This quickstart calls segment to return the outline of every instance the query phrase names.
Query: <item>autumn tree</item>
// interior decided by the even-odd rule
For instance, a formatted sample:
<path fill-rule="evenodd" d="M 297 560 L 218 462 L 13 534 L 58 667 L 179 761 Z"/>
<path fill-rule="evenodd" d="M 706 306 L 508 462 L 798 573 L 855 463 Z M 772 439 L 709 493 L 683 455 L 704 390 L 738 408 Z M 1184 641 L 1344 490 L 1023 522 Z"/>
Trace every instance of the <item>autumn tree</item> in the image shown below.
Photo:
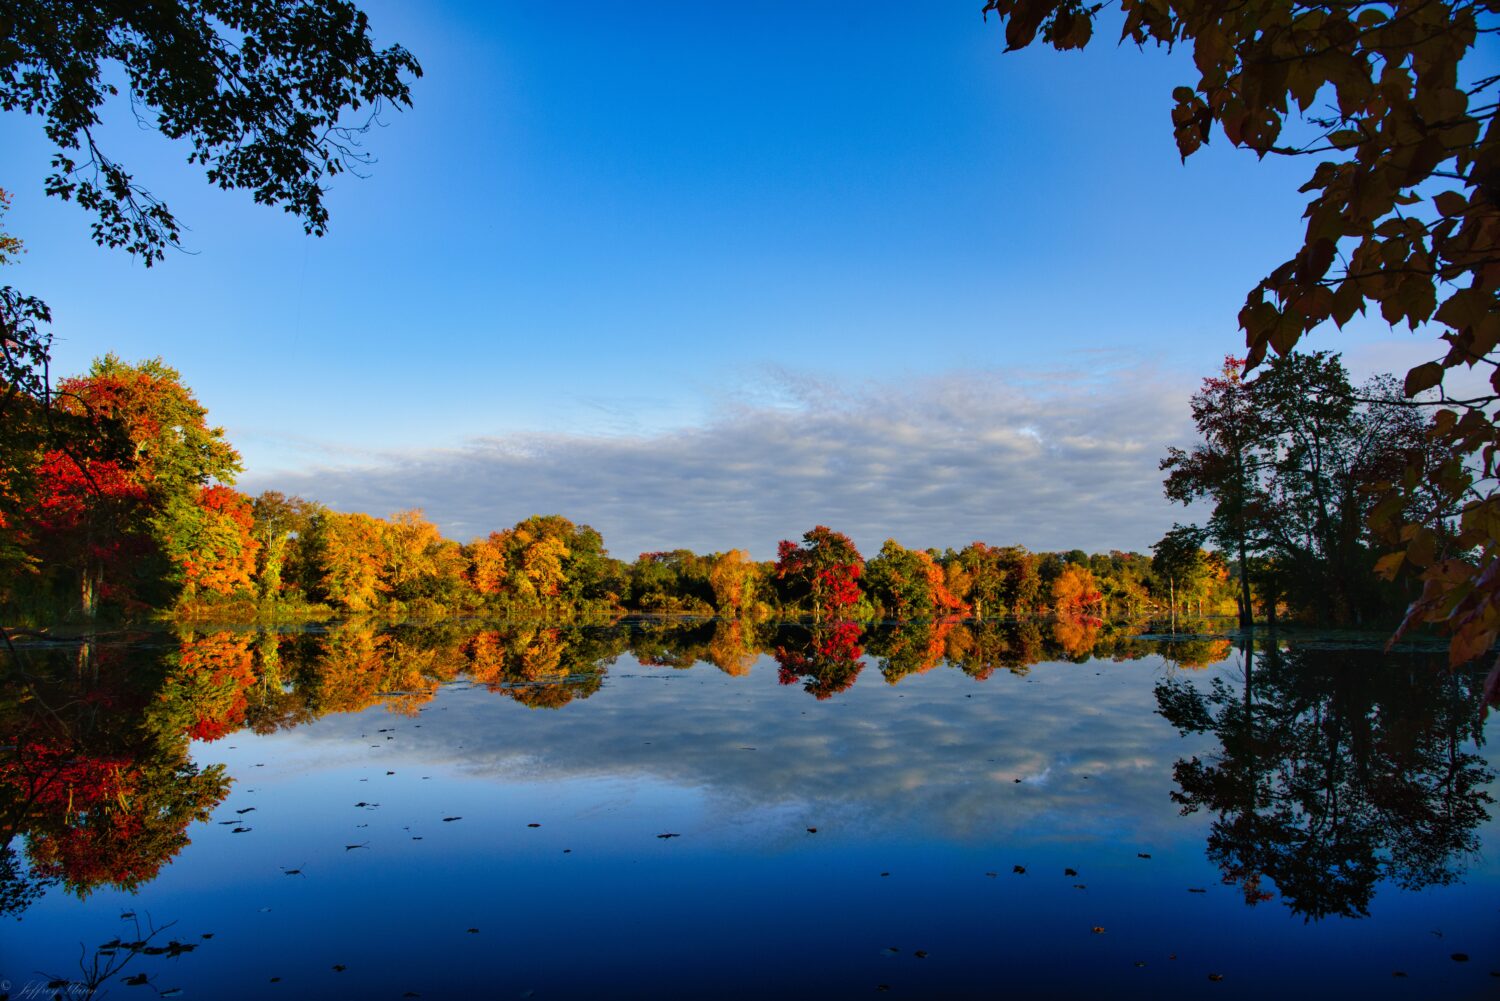
<path fill-rule="evenodd" d="M 794 605 L 810 601 L 815 620 L 820 619 L 825 610 L 836 616 L 858 603 L 863 595 L 859 583 L 863 567 L 863 559 L 854 544 L 846 535 L 820 525 L 804 534 L 800 545 L 789 540 L 782 540 L 778 546 L 778 557 L 773 573 L 782 586 L 785 603 Z"/>
<path fill-rule="evenodd" d="M 394 599 L 406 602 L 422 599 L 439 603 L 457 600 L 462 583 L 465 562 L 459 545 L 442 537 L 437 527 L 423 518 L 421 510 L 398 512 L 382 525 L 383 563 L 380 572 L 384 590 Z"/>
<path fill-rule="evenodd" d="M 204 568 L 214 589 L 235 587 L 233 565 L 247 545 L 232 514 L 226 514 L 226 495 L 203 491 L 216 483 L 228 486 L 239 469 L 239 456 L 224 439 L 223 429 L 208 426 L 206 410 L 182 383 L 179 373 L 158 359 L 131 365 L 109 354 L 95 362 L 87 374 L 61 381 L 55 393 L 55 423 L 68 421 L 66 434 L 51 435 L 48 448 L 35 458 L 38 483 L 28 517 L 36 526 L 33 536 L 57 562 L 74 573 L 82 613 L 91 617 L 101 596 L 166 604 L 185 586 L 197 587 Z"/>
<path fill-rule="evenodd" d="M 384 546 L 384 527 L 379 520 L 366 514 L 325 511 L 314 517 L 309 527 L 309 545 L 317 572 L 315 588 L 310 597 L 327 602 L 348 612 L 362 612 L 374 610 L 388 592 L 388 585 L 383 581 L 381 572 L 385 561 Z"/>
<path fill-rule="evenodd" d="M 713 593 L 715 607 L 720 614 L 731 616 L 743 616 L 755 608 L 759 600 L 762 574 L 761 565 L 750 559 L 745 551 L 734 549 L 714 557 L 708 572 L 708 581 Z"/>
<path fill-rule="evenodd" d="M 254 518 L 250 499 L 227 485 L 201 487 L 189 506 L 179 499 L 176 510 L 169 513 L 175 527 L 167 554 L 176 562 L 182 576 L 184 595 L 210 594 L 223 596 L 237 593 L 252 594 L 260 544 L 253 536 Z"/>
<path fill-rule="evenodd" d="M 1254 367 L 1272 351 L 1285 356 L 1306 335 L 1331 321 L 1339 327 L 1374 306 L 1385 322 L 1434 331 L 1433 359 L 1410 370 L 1402 386 L 1407 397 L 1438 389 L 1433 440 L 1449 457 L 1438 464 L 1419 459 L 1384 485 L 1390 499 L 1373 513 L 1376 526 L 1404 556 L 1381 566 L 1387 576 L 1409 567 L 1424 585 L 1407 621 L 1440 623 L 1454 633 L 1449 657 L 1455 664 L 1487 651 L 1500 633 L 1500 498 L 1495 494 L 1500 368 L 1495 358 L 1500 339 L 1500 137 L 1496 116 L 1500 79 L 1477 54 L 1481 37 L 1494 35 L 1500 13 L 1490 0 L 1382 0 L 1353 4 L 1258 0 L 1231 7 L 1199 0 L 1121 0 L 1121 41 L 1191 49 L 1198 79 L 1173 90 L 1171 119 L 1179 152 L 1185 159 L 1210 141 L 1216 127 L 1232 145 L 1265 155 L 1311 157 L 1318 160 L 1302 190 L 1311 194 L 1301 246 L 1252 288 L 1238 317 Z M 1028 47 L 1038 37 L 1058 50 L 1087 46 L 1103 6 L 1067 0 L 987 0 L 983 10 L 1003 19 L 1008 50 Z M 1487 366 L 1490 391 L 1455 399 L 1444 386 L 1451 371 Z M 1447 506 L 1414 504 L 1410 495 L 1423 486 L 1441 491 L 1463 512 L 1456 522 Z M 1499 662 L 1486 689 L 1486 698 L 1500 705 Z"/>
<path fill-rule="evenodd" d="M 967 607 L 949 591 L 944 571 L 929 554 L 923 551 L 906 549 L 892 538 L 884 543 L 878 555 L 866 564 L 862 578 L 864 590 L 886 615 L 899 620 L 922 619 L 946 615 L 961 614 Z"/>
<path fill-rule="evenodd" d="M 560 515 L 530 517 L 507 530 L 490 534 L 487 538 L 470 544 L 465 551 L 468 562 L 466 575 L 472 586 L 491 600 L 511 602 L 529 606 L 616 607 L 629 584 L 618 561 L 610 558 L 599 533 L 587 525 L 579 526 Z"/>
<path fill-rule="evenodd" d="M 1092 573 L 1086 566 L 1069 563 L 1052 583 L 1051 592 L 1054 611 L 1060 616 L 1082 616 L 1096 609 L 1103 598 Z"/>

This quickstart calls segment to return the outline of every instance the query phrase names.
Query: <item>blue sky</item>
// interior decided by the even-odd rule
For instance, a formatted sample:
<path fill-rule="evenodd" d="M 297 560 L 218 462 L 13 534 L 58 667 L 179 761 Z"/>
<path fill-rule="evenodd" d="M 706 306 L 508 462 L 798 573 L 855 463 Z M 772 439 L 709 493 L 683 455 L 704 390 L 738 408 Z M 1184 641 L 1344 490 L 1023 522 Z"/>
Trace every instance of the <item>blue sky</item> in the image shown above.
<path fill-rule="evenodd" d="M 601 528 L 618 556 L 667 543 L 768 554 L 776 540 L 841 514 L 865 547 L 900 529 L 909 545 L 1020 541 L 1035 547 L 1144 548 L 1181 514 L 1161 499 L 1155 459 L 1187 434 L 1186 395 L 1240 343 L 1234 317 L 1248 287 L 1298 245 L 1305 163 L 1259 162 L 1219 139 L 1183 166 L 1170 137 L 1170 88 L 1194 78 L 1182 55 L 1097 43 L 1086 53 L 1004 53 L 1001 28 L 966 2 L 593 5 L 365 2 L 380 42 L 403 42 L 424 64 L 413 107 L 370 135 L 371 176 L 338 180 L 330 236 L 308 239 L 291 217 L 208 187 L 172 145 L 116 114 L 105 132 L 110 149 L 187 222 L 186 250 L 151 269 L 90 244 L 85 214 L 40 194 L 48 153 L 37 119 L 0 115 L 1 183 L 16 195 L 7 225 L 29 248 L 5 280 L 47 299 L 55 310 L 57 370 L 71 373 L 108 349 L 130 358 L 161 356 L 177 367 L 246 457 L 245 488 L 285 487 L 374 514 L 417 505 L 461 539 L 553 506 Z M 1425 340 L 1367 324 L 1318 344 L 1346 350 L 1355 370 L 1402 369 L 1425 356 Z M 1046 446 L 1029 460 L 995 451 L 987 437 L 1020 432 Z M 1066 452 L 1085 416 L 1108 468 Z M 899 441 L 899 474 L 870 469 Z M 866 466 L 836 478 L 828 471 L 858 455 Z M 1058 484 L 1053 466 L 1076 469 L 1077 480 Z M 730 445 L 761 458 L 734 462 Z"/>

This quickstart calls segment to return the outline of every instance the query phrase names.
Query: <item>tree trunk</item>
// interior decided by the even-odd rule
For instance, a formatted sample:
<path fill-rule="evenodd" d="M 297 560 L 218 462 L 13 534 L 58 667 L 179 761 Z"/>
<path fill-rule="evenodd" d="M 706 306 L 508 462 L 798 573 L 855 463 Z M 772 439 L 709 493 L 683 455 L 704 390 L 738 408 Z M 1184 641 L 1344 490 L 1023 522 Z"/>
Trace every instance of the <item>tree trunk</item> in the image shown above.
<path fill-rule="evenodd" d="M 93 620 L 97 613 L 98 593 L 102 585 L 102 567 L 98 567 L 92 559 L 86 558 L 80 576 L 80 605 L 82 614 L 85 619 Z"/>
<path fill-rule="evenodd" d="M 1253 629 L 1254 622 L 1247 568 L 1246 546 L 1243 532 L 1238 539 L 1238 547 L 1240 582 L 1240 607 L 1239 624 L 1242 629 Z"/>

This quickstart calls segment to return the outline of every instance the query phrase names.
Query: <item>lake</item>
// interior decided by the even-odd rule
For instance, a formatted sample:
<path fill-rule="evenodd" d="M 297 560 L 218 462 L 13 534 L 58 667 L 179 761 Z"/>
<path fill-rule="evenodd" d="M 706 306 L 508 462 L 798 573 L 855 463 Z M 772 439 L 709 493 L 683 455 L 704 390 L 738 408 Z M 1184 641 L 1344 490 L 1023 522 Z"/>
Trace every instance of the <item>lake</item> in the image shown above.
<path fill-rule="evenodd" d="M 534 624 L 344 625 L 292 632 L 210 631 L 25 648 L 0 702 L 5 852 L 0 976 L 10 997 L 85 996 L 92 982 L 121 997 L 741 997 L 1102 997 L 1336 995 L 1418 998 L 1500 994 L 1500 836 L 1494 816 L 1498 757 L 1480 707 L 1481 672 L 1448 673 L 1442 655 L 1332 637 L 1143 636 L 1091 622 L 786 626 L 694 621 L 565 628 Z"/>

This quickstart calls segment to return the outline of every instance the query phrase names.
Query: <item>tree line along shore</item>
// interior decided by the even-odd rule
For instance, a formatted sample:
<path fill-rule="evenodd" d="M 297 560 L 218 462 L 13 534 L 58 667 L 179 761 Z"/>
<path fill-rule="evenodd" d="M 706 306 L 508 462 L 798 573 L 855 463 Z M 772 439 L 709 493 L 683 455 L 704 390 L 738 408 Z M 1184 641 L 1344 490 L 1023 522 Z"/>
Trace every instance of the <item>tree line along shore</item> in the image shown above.
<path fill-rule="evenodd" d="M 0 430 L 5 457 L 0 482 L 0 612 L 6 625 L 25 628 L 157 618 L 207 622 L 297 621 L 373 614 L 392 618 L 488 615 L 596 618 L 638 613 L 861 621 L 1046 616 L 1117 618 L 1183 612 L 1354 624 L 1397 613 L 1408 595 L 1374 574 L 1379 543 L 1364 525 L 1371 501 L 1359 483 L 1403 459 L 1423 429 L 1398 411 L 1389 414 L 1350 387 L 1336 356 L 1289 356 L 1256 385 L 1234 382 L 1231 364 L 1193 399 L 1203 440 L 1162 460 L 1168 497 L 1186 502 L 1209 496 L 1216 504 L 1208 527 L 1174 526 L 1150 552 L 1042 552 L 975 541 L 957 550 L 908 548 L 891 538 L 868 560 L 847 535 L 822 525 L 781 543 L 775 560 L 756 561 L 740 548 L 701 555 L 686 549 L 643 553 L 630 563 L 609 555 L 600 532 L 560 515 L 534 515 L 464 544 L 447 538 L 416 509 L 382 517 L 332 510 L 316 501 L 271 491 L 252 497 L 233 489 L 241 458 L 175 370 L 159 359 L 131 364 L 109 354 L 41 399 L 20 394 Z M 1235 465 L 1222 456 L 1224 399 L 1256 415 L 1260 433 L 1254 443 L 1234 439 Z M 1327 401 L 1311 430 L 1294 420 L 1307 411 L 1296 403 L 1314 382 Z M 1320 468 L 1305 468 L 1315 445 Z"/>

